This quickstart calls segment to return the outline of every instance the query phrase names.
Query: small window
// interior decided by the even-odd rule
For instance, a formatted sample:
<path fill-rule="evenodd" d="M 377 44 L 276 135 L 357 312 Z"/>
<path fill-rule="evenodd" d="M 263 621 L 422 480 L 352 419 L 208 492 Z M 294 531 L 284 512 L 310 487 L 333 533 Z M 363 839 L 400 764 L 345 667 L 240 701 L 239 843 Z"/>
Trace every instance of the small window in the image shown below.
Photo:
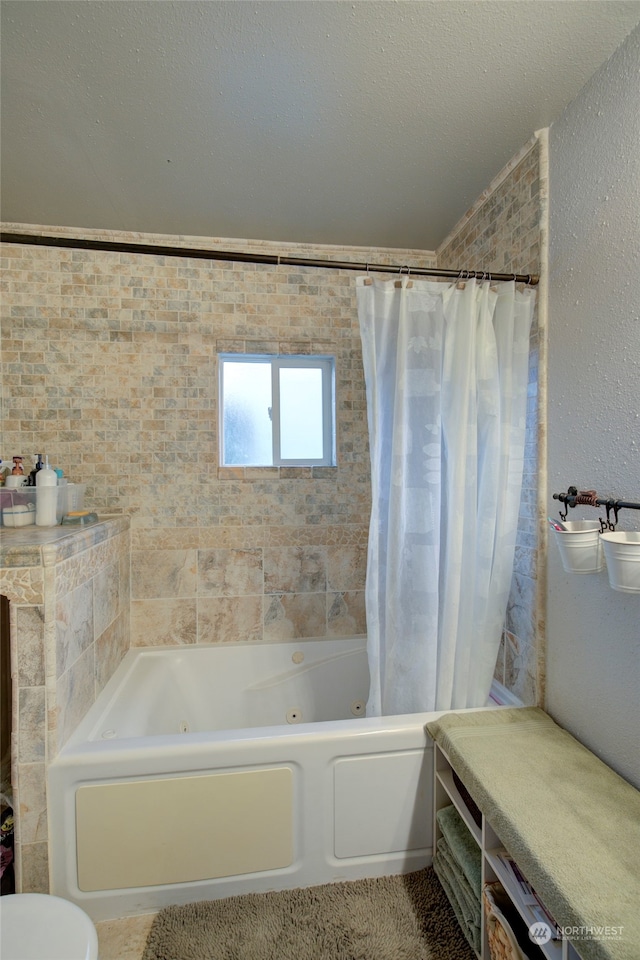
<path fill-rule="evenodd" d="M 262 356 L 239 354 L 220 354 L 220 436 L 221 466 L 325 466 L 334 464 L 334 358 L 313 356 Z"/>

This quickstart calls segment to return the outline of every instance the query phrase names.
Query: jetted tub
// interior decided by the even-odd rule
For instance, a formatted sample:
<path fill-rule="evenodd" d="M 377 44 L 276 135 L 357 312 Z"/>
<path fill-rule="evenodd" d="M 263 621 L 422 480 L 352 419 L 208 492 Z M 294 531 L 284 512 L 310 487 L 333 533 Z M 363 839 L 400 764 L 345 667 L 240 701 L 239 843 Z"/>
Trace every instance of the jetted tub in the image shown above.
<path fill-rule="evenodd" d="M 369 685 L 364 637 L 279 643 L 142 648 L 130 650 L 72 737 L 49 767 L 50 853 L 51 892 L 75 902 L 96 921 L 152 911 L 166 905 L 417 870 L 431 862 L 433 790 L 432 744 L 423 727 L 436 713 L 377 718 L 363 717 Z"/>

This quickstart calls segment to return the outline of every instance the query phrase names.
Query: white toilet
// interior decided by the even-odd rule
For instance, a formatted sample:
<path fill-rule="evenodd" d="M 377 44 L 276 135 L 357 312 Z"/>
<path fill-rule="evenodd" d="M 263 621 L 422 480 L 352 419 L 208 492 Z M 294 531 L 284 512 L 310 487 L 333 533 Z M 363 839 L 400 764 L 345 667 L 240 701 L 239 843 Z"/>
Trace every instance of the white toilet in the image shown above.
<path fill-rule="evenodd" d="M 0 957 L 4 960 L 74 960 L 98 960 L 98 945 L 97 932 L 91 919 L 77 906 L 69 901 L 52 895 L 38 894 L 13 894 L 0 897 Z"/>

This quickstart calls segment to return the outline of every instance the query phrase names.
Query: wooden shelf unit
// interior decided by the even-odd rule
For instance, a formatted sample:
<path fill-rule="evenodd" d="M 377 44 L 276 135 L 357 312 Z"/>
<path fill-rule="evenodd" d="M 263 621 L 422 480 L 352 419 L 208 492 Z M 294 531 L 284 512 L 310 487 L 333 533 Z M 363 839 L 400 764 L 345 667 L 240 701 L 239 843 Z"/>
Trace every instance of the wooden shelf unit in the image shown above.
<path fill-rule="evenodd" d="M 434 814 L 433 845 L 434 851 L 442 834 L 437 819 L 437 811 L 453 803 L 481 851 L 482 884 L 499 880 L 511 902 L 519 914 L 527 928 L 537 919 L 523 899 L 519 889 L 498 856 L 505 848 L 483 814 L 481 828 L 475 821 L 454 781 L 452 767 L 446 754 L 438 744 L 434 742 Z M 547 960 L 580 960 L 580 954 L 568 940 L 552 940 L 545 944 L 531 945 L 531 957 L 543 956 Z M 481 952 L 477 955 L 479 960 L 491 960 L 483 908 L 481 916 Z"/>

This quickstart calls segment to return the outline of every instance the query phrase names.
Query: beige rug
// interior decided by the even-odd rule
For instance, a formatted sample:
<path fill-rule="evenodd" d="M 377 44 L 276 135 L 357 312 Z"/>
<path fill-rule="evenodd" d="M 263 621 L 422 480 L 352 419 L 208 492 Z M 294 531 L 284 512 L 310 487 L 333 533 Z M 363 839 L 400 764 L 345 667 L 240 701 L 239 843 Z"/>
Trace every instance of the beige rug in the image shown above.
<path fill-rule="evenodd" d="M 253 894 L 166 908 L 157 915 L 151 928 L 142 960 L 476 960 L 466 941 L 432 868 L 410 874 L 326 885 L 288 891 Z"/>

